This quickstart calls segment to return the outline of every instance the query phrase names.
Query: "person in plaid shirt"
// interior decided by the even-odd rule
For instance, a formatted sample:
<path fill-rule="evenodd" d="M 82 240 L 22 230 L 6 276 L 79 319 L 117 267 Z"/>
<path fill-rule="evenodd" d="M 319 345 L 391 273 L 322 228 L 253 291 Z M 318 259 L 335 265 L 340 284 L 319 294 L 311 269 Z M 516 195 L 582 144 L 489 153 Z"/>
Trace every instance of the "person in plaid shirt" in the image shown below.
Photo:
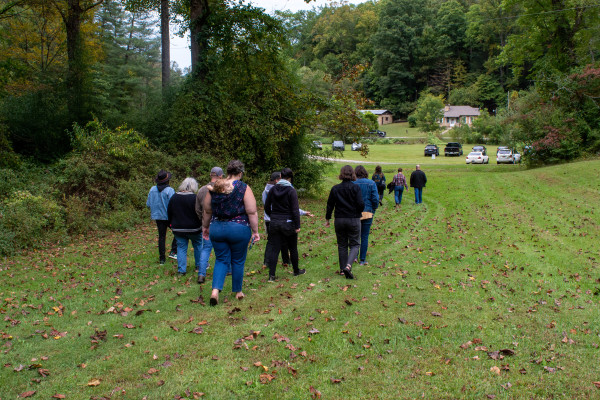
<path fill-rule="evenodd" d="M 402 172 L 402 168 L 398 168 L 398 173 L 394 176 L 393 181 L 394 186 L 395 202 L 395 206 L 398 207 L 400 206 L 402 199 L 402 195 L 405 188 L 408 189 L 408 185 L 407 184 L 406 179 Z"/>

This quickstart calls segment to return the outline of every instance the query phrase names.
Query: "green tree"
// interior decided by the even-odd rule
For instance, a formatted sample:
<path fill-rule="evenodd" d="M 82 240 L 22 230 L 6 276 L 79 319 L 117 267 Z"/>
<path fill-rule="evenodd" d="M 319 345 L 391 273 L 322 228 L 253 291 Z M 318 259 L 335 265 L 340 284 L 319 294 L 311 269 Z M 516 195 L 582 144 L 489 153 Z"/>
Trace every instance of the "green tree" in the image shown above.
<path fill-rule="evenodd" d="M 161 49 L 161 67 L 162 85 L 164 89 L 169 85 L 171 72 L 170 49 L 170 30 L 169 25 L 171 20 L 170 13 L 171 4 L 169 0 L 124 0 L 126 7 L 131 11 L 136 12 L 159 11 L 160 17 Z"/>
<path fill-rule="evenodd" d="M 263 180 L 272 170 L 286 166 L 300 172 L 296 183 L 308 188 L 317 181 L 318 167 L 310 163 L 304 155 L 309 152 L 307 135 L 316 115 L 313 96 L 303 90 L 297 74 L 283 58 L 280 50 L 284 43 L 284 33 L 279 21 L 252 6 L 238 5 L 229 6 L 222 5 L 212 5 L 197 39 L 205 46 L 197 65 L 199 73 L 194 75 L 172 105 L 169 123 L 164 134 L 171 150 L 175 151 L 184 148 L 207 151 L 225 162 L 233 158 L 241 159 L 246 165 L 248 176 Z"/>
<path fill-rule="evenodd" d="M 149 18 L 148 14 L 127 12 L 115 0 L 106 0 L 98 13 L 96 20 L 99 27 L 99 34 L 103 49 L 103 57 L 100 62 L 95 65 L 94 84 L 94 112 L 96 116 L 100 117 L 110 126 L 118 126 L 126 121 L 130 121 L 137 112 L 144 110 L 152 97 L 158 97 L 157 90 L 160 84 L 159 70 L 157 66 L 160 62 L 160 41 L 153 28 L 157 22 Z"/>
<path fill-rule="evenodd" d="M 104 0 L 49 0 L 60 14 L 63 21 L 66 34 L 68 69 L 66 80 L 67 95 L 67 100 L 70 118 L 74 121 L 79 122 L 83 122 L 89 119 L 90 101 L 89 72 L 90 58 L 90 53 L 86 51 L 85 40 L 82 30 L 86 22 L 90 21 L 96 8 L 103 3 Z"/>
<path fill-rule="evenodd" d="M 500 57 L 501 62 L 512 67 L 516 75 L 527 75 L 531 72 L 535 74 L 551 74 L 555 71 L 562 73 L 567 73 L 574 67 L 586 62 L 590 58 L 594 59 L 600 52 L 599 41 L 590 42 L 591 37 L 599 32 L 600 16 L 597 5 L 585 0 L 504 0 L 503 7 L 518 14 L 516 22 L 518 31 L 510 35 Z M 583 60 L 578 60 L 578 54 L 587 55 Z"/>
<path fill-rule="evenodd" d="M 416 118 L 417 126 L 423 133 L 432 134 L 437 132 L 441 129 L 439 124 L 443 116 L 444 102 L 442 96 L 437 96 L 427 93 L 423 93 L 419 98 L 416 108 L 413 114 Z"/>
<path fill-rule="evenodd" d="M 377 33 L 373 35 L 372 42 L 374 54 L 372 83 L 376 87 L 372 91 L 376 102 L 389 109 L 396 115 L 407 115 L 411 108 L 411 102 L 415 101 L 418 91 L 424 87 L 424 77 L 420 70 L 422 66 L 420 56 L 424 53 L 421 46 L 423 30 L 430 18 L 430 12 L 424 1 L 398 0 L 389 0 L 382 4 Z"/>

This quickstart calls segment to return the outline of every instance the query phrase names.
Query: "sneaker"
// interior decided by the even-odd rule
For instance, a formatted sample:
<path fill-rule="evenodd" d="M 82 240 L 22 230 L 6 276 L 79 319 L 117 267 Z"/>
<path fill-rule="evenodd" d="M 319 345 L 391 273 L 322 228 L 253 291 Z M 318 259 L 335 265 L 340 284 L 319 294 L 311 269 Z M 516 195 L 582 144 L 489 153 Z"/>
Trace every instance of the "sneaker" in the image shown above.
<path fill-rule="evenodd" d="M 163 259 L 164 260 L 160 260 L 159 263 L 160 265 L 164 265 L 166 261 Z"/>
<path fill-rule="evenodd" d="M 361 261 L 359 264 L 359 265 L 364 266 L 364 265 L 368 265 L 368 262 L 364 261 Z"/>
<path fill-rule="evenodd" d="M 200 284 L 204 283 L 206 279 L 205 276 L 201 275 L 199 275 L 197 281 L 198 284 Z"/>
<path fill-rule="evenodd" d="M 300 269 L 296 272 L 295 271 L 293 275 L 295 276 L 298 276 L 306 273 L 306 270 L 304 269 Z"/>
<path fill-rule="evenodd" d="M 271 275 L 269 275 L 268 283 L 269 282 L 275 282 L 276 278 L 275 276 Z"/>
<path fill-rule="evenodd" d="M 169 253 L 168 257 L 172 259 L 177 260 L 177 254 L 175 253 L 171 253 L 173 252 Z"/>

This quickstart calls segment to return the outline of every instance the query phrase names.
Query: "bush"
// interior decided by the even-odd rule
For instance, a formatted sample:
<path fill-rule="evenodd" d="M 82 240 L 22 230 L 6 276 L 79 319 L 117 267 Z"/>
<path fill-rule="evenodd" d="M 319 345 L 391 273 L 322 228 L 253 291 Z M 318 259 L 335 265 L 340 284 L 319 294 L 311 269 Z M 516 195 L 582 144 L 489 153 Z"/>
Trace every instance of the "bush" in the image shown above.
<path fill-rule="evenodd" d="M 407 119 L 407 121 L 409 125 L 410 128 L 415 128 L 417 125 L 417 117 L 413 115 L 409 115 Z"/>
<path fill-rule="evenodd" d="M 12 253 L 15 249 L 25 247 L 36 247 L 49 240 L 56 240 L 65 234 L 64 210 L 57 202 L 48 196 L 34 195 L 27 191 L 16 191 L 4 202 L 0 206 L 0 231 L 5 232 L 1 240 L 3 248 L 0 248 L 0 253 Z"/>

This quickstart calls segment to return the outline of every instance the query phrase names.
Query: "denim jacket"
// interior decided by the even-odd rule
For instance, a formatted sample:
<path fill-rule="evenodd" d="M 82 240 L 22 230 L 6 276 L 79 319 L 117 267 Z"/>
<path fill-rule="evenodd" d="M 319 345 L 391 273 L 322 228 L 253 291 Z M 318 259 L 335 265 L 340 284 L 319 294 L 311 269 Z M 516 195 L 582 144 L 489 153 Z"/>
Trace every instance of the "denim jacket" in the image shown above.
<path fill-rule="evenodd" d="M 174 189 L 170 187 L 167 187 L 159 193 L 157 186 L 153 186 L 150 190 L 148 196 L 146 204 L 151 211 L 151 220 L 168 220 L 167 207 L 171 198 L 175 193 Z"/>
<path fill-rule="evenodd" d="M 374 213 L 378 206 L 379 198 L 377 187 L 374 181 L 367 178 L 360 178 L 353 182 L 360 187 L 364 203 L 365 204 L 364 211 Z"/>

